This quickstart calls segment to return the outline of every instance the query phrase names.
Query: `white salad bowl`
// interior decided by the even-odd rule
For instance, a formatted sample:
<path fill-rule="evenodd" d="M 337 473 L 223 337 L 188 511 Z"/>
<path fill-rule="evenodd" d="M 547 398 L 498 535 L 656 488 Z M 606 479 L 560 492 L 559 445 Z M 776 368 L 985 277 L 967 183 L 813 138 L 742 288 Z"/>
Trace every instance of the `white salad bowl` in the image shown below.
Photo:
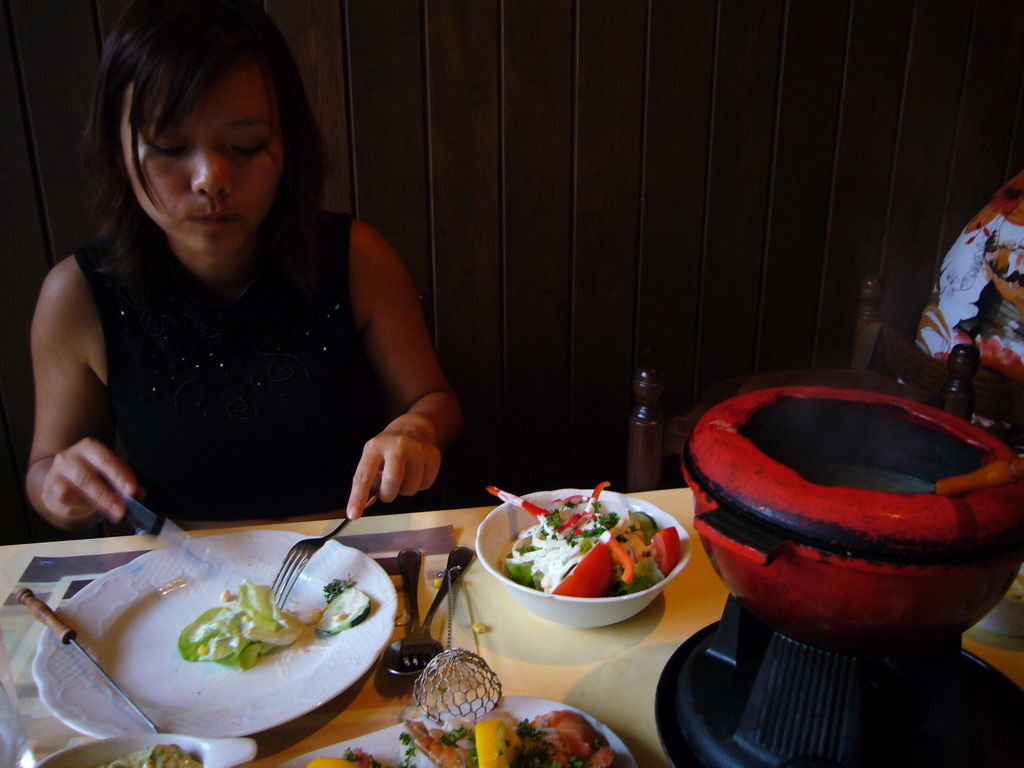
<path fill-rule="evenodd" d="M 509 578 L 505 564 L 506 557 L 521 531 L 535 524 L 536 520 L 529 512 L 507 503 L 492 510 L 478 528 L 476 540 L 477 555 L 486 570 L 503 585 L 509 594 L 527 610 L 543 619 L 562 626 L 581 629 L 602 627 L 629 619 L 649 605 L 667 584 L 679 574 L 689 561 L 691 550 L 689 534 L 676 519 L 654 505 L 641 499 L 605 490 L 599 497 L 612 511 L 616 505 L 648 514 L 659 528 L 673 527 L 677 529 L 680 541 L 680 560 L 665 579 L 648 589 L 627 596 L 594 598 L 573 597 L 549 594 L 518 584 Z M 575 495 L 588 495 L 591 490 L 563 489 L 529 494 L 522 497 L 542 507 L 556 500 Z"/>
<path fill-rule="evenodd" d="M 159 744 L 175 744 L 203 764 L 203 768 L 231 768 L 253 760 L 257 750 L 256 742 L 250 738 L 209 738 L 160 733 L 113 737 L 90 741 L 63 749 L 47 757 L 37 764 L 36 768 L 92 768 L 105 765 L 124 755 Z"/>

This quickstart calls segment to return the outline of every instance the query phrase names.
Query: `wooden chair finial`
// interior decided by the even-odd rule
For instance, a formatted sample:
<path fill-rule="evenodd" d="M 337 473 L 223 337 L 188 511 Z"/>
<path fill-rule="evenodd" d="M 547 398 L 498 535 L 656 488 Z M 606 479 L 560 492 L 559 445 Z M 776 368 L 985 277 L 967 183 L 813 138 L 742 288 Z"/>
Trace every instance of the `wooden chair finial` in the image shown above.
<path fill-rule="evenodd" d="M 970 420 L 974 411 L 975 393 L 973 379 L 980 366 L 980 351 L 974 344 L 957 344 L 950 352 L 947 362 L 949 377 L 942 388 L 942 395 L 945 410 L 961 418 Z"/>
<path fill-rule="evenodd" d="M 882 295 L 882 285 L 880 280 L 877 276 L 869 275 L 862 281 L 859 291 L 859 300 L 855 322 L 855 338 L 854 343 L 855 349 L 859 343 L 865 328 L 870 324 L 878 321 L 880 317 L 880 307 Z"/>
<path fill-rule="evenodd" d="M 660 369 L 642 365 L 636 372 L 633 379 L 634 403 L 629 422 L 627 466 L 627 491 L 651 490 L 660 487 L 662 460 L 662 443 L 664 431 L 664 416 L 660 401 L 665 388 L 665 376 Z"/>

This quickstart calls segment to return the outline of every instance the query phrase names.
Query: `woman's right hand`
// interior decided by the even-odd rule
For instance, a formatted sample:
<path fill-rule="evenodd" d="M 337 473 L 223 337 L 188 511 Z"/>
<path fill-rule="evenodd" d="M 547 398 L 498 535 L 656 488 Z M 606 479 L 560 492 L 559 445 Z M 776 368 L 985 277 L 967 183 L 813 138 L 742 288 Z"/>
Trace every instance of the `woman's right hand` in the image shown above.
<path fill-rule="evenodd" d="M 115 523 L 121 520 L 126 512 L 122 494 L 133 496 L 140 492 L 135 474 L 131 468 L 101 441 L 93 438 L 84 438 L 51 458 L 47 467 L 45 459 L 32 468 L 38 471 L 45 471 L 40 487 L 39 497 L 53 523 L 65 529 L 81 528 L 97 521 L 100 516 Z"/>
<path fill-rule="evenodd" d="M 125 515 L 121 492 L 135 496 L 140 490 L 133 470 L 110 449 L 115 440 L 114 420 L 106 385 L 106 356 L 101 322 L 86 277 L 72 256 L 58 263 L 48 274 L 42 286 L 32 326 L 31 340 L 36 402 L 35 424 L 25 488 L 31 505 L 49 522 L 65 530 L 83 530 L 104 518 L 117 522 Z"/>

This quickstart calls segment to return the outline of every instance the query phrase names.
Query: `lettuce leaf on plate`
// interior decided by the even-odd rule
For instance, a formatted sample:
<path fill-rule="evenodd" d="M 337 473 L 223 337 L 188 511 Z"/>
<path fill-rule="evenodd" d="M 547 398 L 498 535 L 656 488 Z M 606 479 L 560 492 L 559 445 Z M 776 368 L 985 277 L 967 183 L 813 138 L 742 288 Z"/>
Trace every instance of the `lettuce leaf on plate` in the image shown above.
<path fill-rule="evenodd" d="M 237 599 L 203 612 L 197 619 L 181 631 L 178 641 L 179 652 L 186 661 L 213 661 L 245 669 L 252 667 L 262 655 L 277 647 L 290 646 L 299 636 L 304 625 L 294 615 L 279 610 L 270 588 L 243 580 Z"/>

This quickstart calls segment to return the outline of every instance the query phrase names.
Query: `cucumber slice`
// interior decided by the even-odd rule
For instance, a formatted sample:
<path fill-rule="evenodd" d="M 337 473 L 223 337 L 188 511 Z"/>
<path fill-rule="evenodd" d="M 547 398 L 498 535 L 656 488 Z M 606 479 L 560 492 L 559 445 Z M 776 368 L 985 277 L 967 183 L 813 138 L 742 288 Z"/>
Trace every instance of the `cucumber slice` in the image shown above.
<path fill-rule="evenodd" d="M 634 510 L 630 510 L 630 521 L 637 526 L 643 534 L 646 541 L 649 543 L 658 529 L 657 525 L 651 516 L 643 512 Z"/>
<path fill-rule="evenodd" d="M 369 597 L 353 586 L 339 593 L 328 605 L 316 626 L 316 630 L 319 635 L 333 635 L 348 629 L 364 620 L 370 614 L 371 604 Z"/>

